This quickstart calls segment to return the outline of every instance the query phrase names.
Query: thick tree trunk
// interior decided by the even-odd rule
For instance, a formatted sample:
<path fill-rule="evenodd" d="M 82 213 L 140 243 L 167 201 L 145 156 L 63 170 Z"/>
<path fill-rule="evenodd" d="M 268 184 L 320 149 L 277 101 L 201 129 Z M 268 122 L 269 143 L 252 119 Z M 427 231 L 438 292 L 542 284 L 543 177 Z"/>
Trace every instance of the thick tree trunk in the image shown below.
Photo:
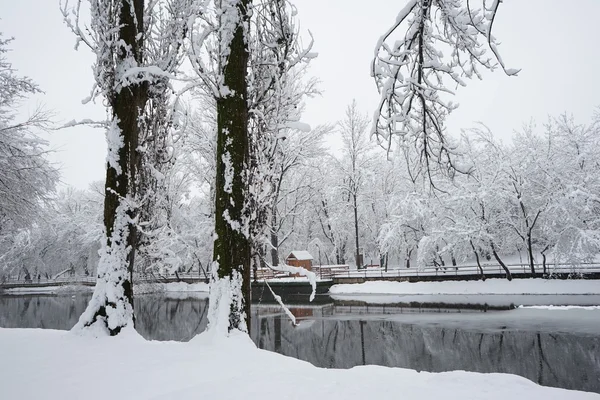
<path fill-rule="evenodd" d="M 250 0 L 241 0 L 236 4 L 240 17 L 237 23 L 229 47 L 229 54 L 223 67 L 224 85 L 230 93 L 217 99 L 217 150 L 215 200 L 215 238 L 213 258 L 218 266 L 217 272 L 220 283 L 228 282 L 232 297 L 229 309 L 229 331 L 236 329 L 249 332 L 250 328 L 250 255 L 251 249 L 249 239 L 243 227 L 246 184 L 246 166 L 249 160 L 248 132 L 247 83 L 247 68 L 249 55 L 244 38 L 243 24 L 247 22 L 247 10 Z M 214 275 L 212 285 L 217 283 Z"/>
<path fill-rule="evenodd" d="M 139 158 L 137 153 L 140 115 L 147 100 L 147 84 L 139 83 L 120 88 L 115 88 L 109 98 L 113 120 L 110 135 L 119 135 L 122 139 L 122 145 L 118 150 L 118 166 L 107 162 L 104 209 L 104 223 L 106 235 L 106 246 L 99 262 L 97 283 L 91 302 L 77 325 L 81 328 L 101 323 L 111 335 L 116 335 L 127 325 L 129 320 L 133 321 L 133 300 L 132 277 L 136 243 L 136 226 L 132 222 L 136 211 L 126 202 L 134 200 Z M 140 32 L 144 30 L 143 21 L 144 0 L 122 1 L 119 16 L 120 27 L 119 34 L 120 40 L 125 44 L 117 54 L 115 71 L 122 69 L 132 56 L 140 65 L 142 61 L 142 48 Z"/>

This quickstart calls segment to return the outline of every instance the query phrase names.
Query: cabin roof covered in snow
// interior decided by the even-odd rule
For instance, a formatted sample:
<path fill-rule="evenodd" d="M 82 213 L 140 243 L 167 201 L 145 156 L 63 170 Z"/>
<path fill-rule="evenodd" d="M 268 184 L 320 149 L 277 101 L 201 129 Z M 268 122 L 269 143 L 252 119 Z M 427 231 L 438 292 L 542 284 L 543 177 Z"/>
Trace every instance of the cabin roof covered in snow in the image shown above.
<path fill-rule="evenodd" d="M 290 252 L 290 253 L 287 258 L 293 258 L 297 260 L 313 260 L 313 258 L 311 254 L 307 251 L 293 250 L 295 251 Z"/>

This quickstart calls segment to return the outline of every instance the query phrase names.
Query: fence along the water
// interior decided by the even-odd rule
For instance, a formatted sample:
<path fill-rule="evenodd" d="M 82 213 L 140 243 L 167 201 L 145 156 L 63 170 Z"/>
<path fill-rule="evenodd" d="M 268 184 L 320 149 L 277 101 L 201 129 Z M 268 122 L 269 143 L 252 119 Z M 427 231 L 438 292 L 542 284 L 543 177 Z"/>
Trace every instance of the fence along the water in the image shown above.
<path fill-rule="evenodd" d="M 479 267 L 475 265 L 447 266 L 430 266 L 423 268 L 404 268 L 398 267 L 385 269 L 375 266 L 358 270 L 350 269 L 348 265 L 323 265 L 321 266 L 313 266 L 313 270 L 319 279 L 329 279 L 345 277 L 352 278 L 377 278 L 442 276 L 477 275 L 481 274 Z M 37 277 L 26 279 L 22 276 L 4 276 L 0 282 L 0 286 L 6 287 L 25 286 L 44 286 L 72 284 L 94 284 L 97 278 L 91 276 L 81 276 L 75 275 L 56 278 Z M 546 275 L 550 277 L 554 274 L 568 274 L 574 277 L 600 273 L 600 263 L 589 263 L 576 265 L 564 263 L 546 263 Z M 164 275 L 150 274 L 134 275 L 134 283 L 150 283 L 188 281 L 199 282 L 206 281 L 206 276 L 197 272 Z M 259 268 L 256 273 L 252 272 L 252 278 L 257 280 L 287 278 L 291 275 L 286 272 L 277 271 L 267 268 Z M 532 275 L 529 264 L 506 265 L 513 275 Z M 491 264 L 482 264 L 483 275 L 505 275 L 504 271 L 499 265 Z M 543 271 L 543 264 L 534 264 L 536 274 L 542 275 Z"/>

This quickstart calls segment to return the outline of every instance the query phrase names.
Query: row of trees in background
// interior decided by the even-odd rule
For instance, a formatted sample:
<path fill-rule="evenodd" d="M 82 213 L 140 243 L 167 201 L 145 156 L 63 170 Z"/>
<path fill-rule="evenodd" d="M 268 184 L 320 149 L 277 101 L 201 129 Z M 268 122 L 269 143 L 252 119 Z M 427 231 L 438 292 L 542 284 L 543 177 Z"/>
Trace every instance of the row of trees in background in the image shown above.
<path fill-rule="evenodd" d="M 281 151 L 286 161 L 279 166 L 275 202 L 267 224 L 268 243 L 263 243 L 261 253 L 271 265 L 279 265 L 292 249 L 308 249 L 319 264 L 355 264 L 356 248 L 364 255 L 363 264 L 379 264 L 383 267 L 419 268 L 427 265 L 448 266 L 470 263 L 486 258 L 502 265 L 516 261 L 512 257 L 519 254 L 532 272 L 541 272 L 536 265 L 546 268 L 546 260 L 575 264 L 593 261 L 600 250 L 600 173 L 600 116 L 596 115 L 589 124 L 580 124 L 564 114 L 541 126 L 527 125 L 507 144 L 500 143 L 485 126 L 481 126 L 454 140 L 460 155 L 457 161 L 470 171 L 451 180 L 440 177 L 435 180 L 436 189 L 431 188 L 429 175 L 411 163 L 411 153 L 400 148 L 391 160 L 384 160 L 382 150 L 369 141 L 364 117 L 353 103 L 341 124 L 319 127 L 307 132 L 289 129 Z M 209 125 L 193 123 L 198 117 L 194 110 L 181 140 L 173 151 L 187 150 L 185 157 L 178 157 L 166 178 L 169 203 L 164 208 L 169 228 L 158 233 L 153 241 L 152 263 L 141 256 L 135 267 L 138 273 L 195 272 L 207 278 L 212 256 L 212 195 L 215 184 L 206 176 L 214 176 L 214 135 L 208 135 Z M 13 270 L 26 266 L 54 275 L 73 264 L 80 273 L 92 272 L 101 231 L 102 191 L 98 183 L 86 191 L 64 190 L 34 227 L 20 232 L 11 249 L 9 260 Z M 324 138 L 335 133 L 342 137 L 343 147 L 332 155 L 324 146 Z"/>

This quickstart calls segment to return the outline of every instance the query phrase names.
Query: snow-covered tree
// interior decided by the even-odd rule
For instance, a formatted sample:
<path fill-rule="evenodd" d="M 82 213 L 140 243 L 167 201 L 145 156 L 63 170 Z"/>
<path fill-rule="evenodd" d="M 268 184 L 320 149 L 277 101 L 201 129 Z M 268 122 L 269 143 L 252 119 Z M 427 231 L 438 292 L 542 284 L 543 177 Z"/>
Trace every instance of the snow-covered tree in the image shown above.
<path fill-rule="evenodd" d="M 203 90 L 216 101 L 216 144 L 215 227 L 214 258 L 211 291 L 211 327 L 217 326 L 246 331 L 250 314 L 250 270 L 257 257 L 269 213 L 273 206 L 273 189 L 276 185 L 277 158 L 282 130 L 303 128 L 298 122 L 299 115 L 295 108 L 312 85 L 299 89 L 292 80 L 293 74 L 299 72 L 294 68 L 312 57 L 309 50 L 299 49 L 297 35 L 293 23 L 294 14 L 292 5 L 285 1 L 260 1 L 253 3 L 247 0 L 215 1 L 209 11 L 201 15 L 194 31 L 190 51 L 190 60 Z M 228 322 L 222 321 L 226 313 Z"/>
<path fill-rule="evenodd" d="M 297 227 L 296 219 L 300 214 L 301 210 L 309 201 L 315 186 L 315 174 L 311 174 L 312 161 L 323 154 L 322 142 L 323 136 L 332 129 L 328 126 L 319 126 L 309 132 L 304 132 L 288 129 L 284 140 L 280 142 L 273 168 L 275 169 L 272 183 L 273 187 L 271 201 L 270 217 L 268 221 L 271 261 L 273 266 L 279 265 L 280 259 L 280 249 L 291 236 Z"/>
<path fill-rule="evenodd" d="M 47 144 L 38 134 L 50 127 L 49 114 L 41 109 L 37 109 L 34 113 L 25 119 L 18 119 L 18 110 L 21 101 L 29 95 L 42 91 L 30 78 L 18 76 L 6 56 L 11 39 L 4 39 L 0 33 L 0 236 L 15 234 L 17 230 L 28 227 L 39 215 L 44 204 L 49 200 L 59 176 L 58 172 L 45 157 L 47 152 Z"/>
<path fill-rule="evenodd" d="M 58 192 L 51 202 L 46 203 L 36 218 L 31 220 L 30 226 L 21 229 L 11 235 L 5 235 L 0 238 L 1 257 L 0 261 L 9 274 L 25 276 L 50 278 L 67 272 L 82 275 L 95 273 L 99 245 L 102 234 L 102 209 L 103 195 L 102 191 L 88 190 L 77 190 L 68 188 Z"/>
<path fill-rule="evenodd" d="M 146 4 L 145 0 L 112 0 L 108 1 L 90 0 L 91 24 L 83 29 L 80 25 L 80 13 L 82 0 L 77 0 L 72 9 L 66 0 L 61 8 L 67 25 L 77 37 L 77 44 L 84 43 L 96 56 L 94 71 L 95 83 L 91 97 L 102 96 L 108 105 L 107 141 L 108 145 L 106 184 L 104 207 L 104 224 L 106 239 L 103 245 L 97 273 L 98 277 L 92 300 L 75 329 L 93 327 L 99 332 L 116 335 L 125 327 L 133 324 L 133 299 L 132 278 L 136 247 L 140 199 L 139 195 L 145 195 L 144 190 L 140 190 L 140 172 L 141 152 L 149 149 L 140 147 L 140 140 L 148 129 L 157 129 L 151 134 L 160 136 L 164 135 L 164 110 L 159 103 L 164 100 L 164 91 L 171 73 L 180 59 L 180 47 L 189 28 L 190 21 L 195 9 L 189 0 L 174 0 L 156 1 Z M 159 116 L 153 117 L 150 110 Z"/>
<path fill-rule="evenodd" d="M 342 195 L 348 199 L 348 203 L 354 217 L 354 241 L 355 247 L 354 252 L 355 264 L 357 268 L 361 268 L 364 264 L 359 239 L 359 210 L 362 200 L 361 198 L 366 190 L 365 186 L 366 182 L 365 176 L 368 172 L 372 160 L 371 155 L 372 146 L 367 137 L 368 120 L 366 116 L 361 114 L 355 100 L 346 108 L 345 118 L 338 123 L 342 139 L 342 158 L 336 162 L 335 166 L 341 174 L 341 181 L 338 186 L 342 193 Z"/>
<path fill-rule="evenodd" d="M 547 152 L 553 152 L 547 158 L 549 164 L 540 166 L 553 173 L 553 178 L 549 183 L 550 200 L 546 214 L 541 223 L 541 231 L 547 242 L 545 245 L 540 246 L 545 266 L 546 257 L 543 250 L 551 246 L 556 259 L 578 264 L 582 262 L 591 262 L 600 251 L 600 172 L 600 115 L 597 111 L 589 124 L 576 123 L 573 118 L 563 115 L 549 121 L 545 127 L 546 144 L 545 148 Z"/>

